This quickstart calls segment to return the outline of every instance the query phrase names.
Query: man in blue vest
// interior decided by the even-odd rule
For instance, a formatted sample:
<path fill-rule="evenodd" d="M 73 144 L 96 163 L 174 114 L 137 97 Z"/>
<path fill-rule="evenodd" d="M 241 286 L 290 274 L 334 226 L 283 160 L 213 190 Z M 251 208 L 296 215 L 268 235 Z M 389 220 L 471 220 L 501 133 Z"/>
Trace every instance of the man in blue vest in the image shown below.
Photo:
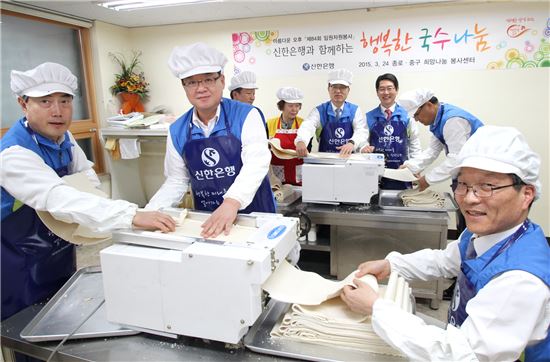
<path fill-rule="evenodd" d="M 245 213 L 256 212 L 275 212 L 275 202 L 267 176 L 272 154 L 268 148 L 265 126 L 258 110 L 251 105 L 222 97 L 225 84 L 223 69 L 227 61 L 226 57 L 219 51 L 203 43 L 197 43 L 174 48 L 168 62 L 171 71 L 180 80 L 187 97 L 193 107 L 170 126 L 167 141 L 167 147 L 165 159 L 165 182 L 150 201 L 146 208 L 158 208 L 179 205 L 190 184 L 192 190 L 194 205 L 197 210 L 212 211 L 211 215 L 202 225 L 202 236 L 206 238 L 215 237 L 222 233 L 228 235 L 238 212 Z"/>
<path fill-rule="evenodd" d="M 248 71 L 243 71 L 238 74 L 232 77 L 228 90 L 230 91 L 230 98 L 234 100 L 250 104 L 253 105 L 255 98 L 255 92 L 258 88 L 256 84 L 256 76 L 254 72 Z"/>
<path fill-rule="evenodd" d="M 92 166 L 68 129 L 72 120 L 73 100 L 77 87 L 77 78 L 64 66 L 54 63 L 44 63 L 29 71 L 11 71 L 11 89 L 15 94 L 24 114 L 10 129 L 0 141 L 0 153 L 2 164 L 0 179 L 1 187 L 1 289 L 2 299 L 1 320 L 5 319 L 26 307 L 50 297 L 66 282 L 75 270 L 75 250 L 73 245 L 58 237 L 44 225 L 35 211 L 47 211 L 55 218 L 64 222 L 84 225 L 100 233 L 113 229 L 134 227 L 164 231 L 175 231 L 175 223 L 170 216 L 157 212 L 137 212 L 137 205 L 121 200 L 110 200 L 77 190 L 66 183 L 61 177 L 76 173 L 84 173 L 92 184 L 99 186 L 100 182 Z"/>
<path fill-rule="evenodd" d="M 525 361 L 548 361 L 550 356 L 550 247 L 541 228 L 527 218 L 531 205 L 541 194 L 541 184 L 539 180 L 540 157 L 530 149 L 523 135 L 513 127 L 483 126 L 464 145 L 452 170 L 458 181 L 454 193 L 461 210 L 466 218 L 467 229 L 462 233 L 460 239 L 452 242 L 443 250 L 426 249 L 405 255 L 395 252 L 389 253 L 386 259 L 360 264 L 356 278 L 372 273 L 380 280 L 387 278 L 391 271 L 396 271 L 407 280 L 428 280 L 456 276 L 458 280 L 450 307 L 446 330 L 427 325 L 418 317 L 400 310 L 393 302 L 379 298 L 376 292 L 360 280 L 355 280 L 358 288 L 345 287 L 341 297 L 353 311 L 372 315 L 373 328 L 381 338 L 404 353 L 410 360 L 489 361 L 517 361 L 525 351 Z"/>
<path fill-rule="evenodd" d="M 301 157 L 306 157 L 308 153 L 307 146 L 314 135 L 320 128 L 319 145 L 319 152 L 338 152 L 343 156 L 347 156 L 366 144 L 368 139 L 368 130 L 366 126 L 365 118 L 359 106 L 346 101 L 350 91 L 353 75 L 348 69 L 337 69 L 329 73 L 328 82 L 328 91 L 330 100 L 314 108 L 299 128 L 295 142 L 297 154 Z"/>
<path fill-rule="evenodd" d="M 451 104 L 439 102 L 430 89 L 417 89 L 406 93 L 399 97 L 397 103 L 409 112 L 414 112 L 414 118 L 423 125 L 428 126 L 432 135 L 428 148 L 419 156 L 404 162 L 401 167 L 407 167 L 415 174 L 422 171 L 437 159 L 441 151 L 445 150 L 446 160 L 418 179 L 420 192 L 425 190 L 429 185 L 447 180 L 451 177 L 450 170 L 456 165 L 456 157 L 462 147 L 471 135 L 484 124 L 478 118 L 464 110 Z"/>
<path fill-rule="evenodd" d="M 361 152 L 370 152 L 381 153 L 385 155 L 385 168 L 397 169 L 407 160 L 416 157 L 421 154 L 421 146 L 417 127 L 416 123 L 410 120 L 406 110 L 395 102 L 399 89 L 399 83 L 395 75 L 387 73 L 381 75 L 376 79 L 375 86 L 380 105 L 366 114 L 370 146 L 366 146 L 362 148 Z M 383 189 L 391 189 L 398 190 L 412 187 L 410 183 L 390 179 L 386 178 L 382 178 L 380 187 Z"/>

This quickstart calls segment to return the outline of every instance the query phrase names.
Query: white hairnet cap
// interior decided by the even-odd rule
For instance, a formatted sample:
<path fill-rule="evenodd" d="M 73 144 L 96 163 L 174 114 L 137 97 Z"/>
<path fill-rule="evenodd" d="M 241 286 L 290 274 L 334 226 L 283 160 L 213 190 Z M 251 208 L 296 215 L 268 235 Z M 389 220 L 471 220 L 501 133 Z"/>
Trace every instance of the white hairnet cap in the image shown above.
<path fill-rule="evenodd" d="M 302 103 L 303 99 L 304 98 L 303 93 L 300 89 L 293 87 L 281 87 L 277 92 L 277 98 L 286 102 L 287 103 Z"/>
<path fill-rule="evenodd" d="M 350 86 L 352 84 L 353 76 L 352 72 L 346 69 L 342 68 L 341 69 L 337 69 L 330 72 L 329 71 L 328 82 L 331 85 L 337 84 L 341 84 L 346 86 Z"/>
<path fill-rule="evenodd" d="M 73 75 L 69 69 L 62 65 L 55 63 L 45 62 L 30 70 L 24 71 L 11 70 L 11 90 L 18 96 L 41 97 L 58 92 L 68 94 L 74 96 L 77 89 L 77 78 Z"/>
<path fill-rule="evenodd" d="M 401 95 L 396 102 L 408 112 L 412 112 L 417 110 L 421 106 L 430 100 L 434 96 L 434 92 L 432 90 L 424 88 L 420 88 L 410 91 L 406 92 Z"/>
<path fill-rule="evenodd" d="M 253 89 L 259 89 L 256 85 L 256 76 L 254 72 L 248 71 L 244 71 L 232 77 L 231 82 L 228 88 L 230 92 L 238 88 Z"/>
<path fill-rule="evenodd" d="M 198 74 L 222 72 L 227 60 L 224 54 L 214 48 L 200 42 L 185 46 L 179 46 L 174 48 L 168 60 L 168 65 L 173 74 L 180 79 L 184 79 Z"/>
<path fill-rule="evenodd" d="M 464 145 L 458 155 L 457 159 L 458 163 L 452 170 L 453 176 L 456 177 L 461 167 L 467 167 L 479 169 L 492 172 L 508 174 L 515 174 L 525 183 L 535 186 L 536 192 L 535 198 L 540 197 L 541 191 L 541 184 L 539 180 L 540 160 L 539 156 L 531 150 L 524 136 L 516 129 L 512 127 L 507 127 L 491 126 L 487 125 L 479 128 L 468 140 Z"/>

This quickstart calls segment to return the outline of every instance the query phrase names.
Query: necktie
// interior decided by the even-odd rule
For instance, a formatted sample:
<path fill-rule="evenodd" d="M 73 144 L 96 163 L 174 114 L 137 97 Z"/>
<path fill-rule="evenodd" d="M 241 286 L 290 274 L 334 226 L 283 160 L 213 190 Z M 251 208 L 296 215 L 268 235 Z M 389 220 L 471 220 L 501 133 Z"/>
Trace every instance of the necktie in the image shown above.
<path fill-rule="evenodd" d="M 466 259 L 466 260 L 475 259 L 477 256 L 477 254 L 474 247 L 474 238 L 472 238 L 468 244 L 465 255 Z"/>
<path fill-rule="evenodd" d="M 342 110 L 339 108 L 338 107 L 335 111 L 336 117 L 336 121 L 339 121 L 341 113 Z"/>
<path fill-rule="evenodd" d="M 385 110 L 386 115 L 386 119 L 389 120 L 390 120 L 390 119 L 392 115 L 392 113 L 391 108 L 390 110 L 389 108 Z"/>

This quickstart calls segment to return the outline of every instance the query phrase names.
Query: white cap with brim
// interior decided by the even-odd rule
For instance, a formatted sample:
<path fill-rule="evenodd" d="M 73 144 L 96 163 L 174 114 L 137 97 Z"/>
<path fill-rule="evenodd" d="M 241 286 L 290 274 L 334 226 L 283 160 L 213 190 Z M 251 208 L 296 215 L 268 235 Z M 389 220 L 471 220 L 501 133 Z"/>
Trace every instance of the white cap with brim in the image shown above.
<path fill-rule="evenodd" d="M 256 82 L 256 76 L 254 72 L 248 71 L 244 71 L 232 77 L 230 86 L 228 88 L 229 92 L 239 88 L 250 89 L 258 89 Z"/>
<path fill-rule="evenodd" d="M 303 93 L 300 89 L 293 87 L 281 87 L 277 92 L 277 98 L 287 103 L 302 103 L 304 97 Z"/>
<path fill-rule="evenodd" d="M 396 102 L 398 104 L 402 107 L 409 113 L 414 112 L 421 106 L 430 100 L 434 96 L 434 92 L 432 90 L 424 88 L 421 88 L 406 92 L 401 95 Z"/>
<path fill-rule="evenodd" d="M 77 88 L 77 78 L 73 75 L 69 69 L 62 65 L 55 63 L 45 62 L 30 70 L 24 71 L 11 70 L 11 89 L 17 96 L 40 97 L 46 96 L 55 93 L 63 93 L 75 96 Z"/>
<path fill-rule="evenodd" d="M 330 72 L 329 71 L 328 81 L 329 85 L 339 84 L 344 85 L 349 87 L 352 83 L 353 77 L 353 73 L 347 69 L 341 68 L 342 69 L 337 69 Z"/>
<path fill-rule="evenodd" d="M 223 72 L 223 68 L 227 62 L 225 55 L 216 49 L 209 46 L 203 43 L 195 43 L 188 46 L 179 46 L 174 48 L 168 60 L 168 65 L 173 74 L 180 79 L 184 79 L 199 74 Z"/>
<path fill-rule="evenodd" d="M 516 129 L 512 127 L 484 126 L 478 129 L 468 140 L 464 145 L 457 157 L 457 164 L 452 170 L 453 177 L 456 178 L 461 168 L 466 167 L 504 174 L 516 174 L 523 182 L 534 186 L 536 190 L 535 200 L 541 196 L 541 184 L 539 179 L 540 165 L 540 157 L 534 152 L 530 148 L 524 136 Z"/>

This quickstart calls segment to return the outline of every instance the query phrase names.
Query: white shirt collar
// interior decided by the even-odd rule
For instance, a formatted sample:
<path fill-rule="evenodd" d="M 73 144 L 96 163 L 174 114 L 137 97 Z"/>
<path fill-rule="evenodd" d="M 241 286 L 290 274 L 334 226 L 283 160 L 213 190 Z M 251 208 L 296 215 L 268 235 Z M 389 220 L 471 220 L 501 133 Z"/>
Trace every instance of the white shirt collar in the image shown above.
<path fill-rule="evenodd" d="M 210 137 L 209 136 L 213 130 L 216 124 L 219 119 L 220 111 L 220 104 L 217 109 L 216 114 L 211 120 L 210 119 L 207 125 L 206 125 L 200 120 L 197 114 L 197 112 L 195 108 L 193 108 L 193 115 L 192 120 L 193 124 L 201 129 L 206 137 Z"/>
<path fill-rule="evenodd" d="M 484 236 L 478 237 L 474 234 L 473 236 L 474 248 L 478 256 L 482 255 L 484 253 L 497 243 L 503 240 L 514 233 L 523 223 L 517 225 L 510 229 L 497 233 Z"/>
<path fill-rule="evenodd" d="M 390 110 L 392 113 L 393 114 L 395 110 L 396 104 L 395 102 L 393 105 L 388 108 L 386 108 L 380 104 L 380 108 L 383 114 L 385 114 L 386 109 L 390 109 Z"/>
<path fill-rule="evenodd" d="M 331 105 L 334 112 L 335 113 L 336 113 L 336 109 L 340 108 L 343 112 L 344 105 L 345 107 L 345 102 L 343 103 L 341 107 L 336 107 L 332 102 L 331 100 Z"/>

